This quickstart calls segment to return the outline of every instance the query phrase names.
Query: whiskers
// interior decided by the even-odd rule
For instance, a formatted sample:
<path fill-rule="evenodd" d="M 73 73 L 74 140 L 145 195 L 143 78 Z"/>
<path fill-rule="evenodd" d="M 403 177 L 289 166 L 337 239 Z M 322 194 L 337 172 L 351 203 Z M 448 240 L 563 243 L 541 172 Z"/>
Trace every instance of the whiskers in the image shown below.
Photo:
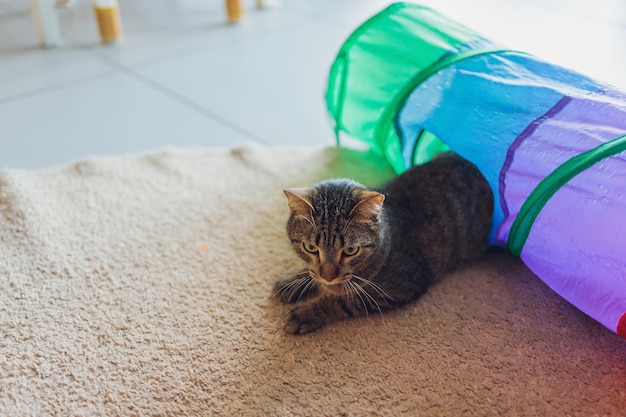
<path fill-rule="evenodd" d="M 351 273 L 352 278 L 360 281 L 362 285 L 351 279 L 342 284 L 347 301 L 356 308 L 358 299 L 363 307 L 367 316 L 369 316 L 370 308 L 374 311 L 375 308 L 382 317 L 382 309 L 377 299 L 384 301 L 386 306 L 390 306 L 389 301 L 393 301 L 392 297 L 385 292 L 382 287 L 374 282 Z M 366 287 L 372 288 L 376 294 L 370 294 Z"/>
<path fill-rule="evenodd" d="M 292 280 L 285 285 L 278 287 L 273 296 L 289 303 L 296 302 L 296 303 L 309 296 L 314 288 L 315 282 L 307 270 L 293 275 L 290 279 Z M 293 299 L 297 294 L 297 299 Z"/>
<path fill-rule="evenodd" d="M 355 314 L 364 314 L 369 317 L 370 313 L 378 313 L 382 316 L 383 311 L 393 306 L 389 303 L 394 300 L 380 285 L 370 280 L 354 274 L 345 275 L 335 284 L 320 283 L 320 278 L 312 271 L 302 271 L 276 283 L 273 296 L 283 302 L 290 303 L 298 303 L 313 296 L 329 297 L 333 298 L 338 297 L 343 298 L 348 308 Z"/>

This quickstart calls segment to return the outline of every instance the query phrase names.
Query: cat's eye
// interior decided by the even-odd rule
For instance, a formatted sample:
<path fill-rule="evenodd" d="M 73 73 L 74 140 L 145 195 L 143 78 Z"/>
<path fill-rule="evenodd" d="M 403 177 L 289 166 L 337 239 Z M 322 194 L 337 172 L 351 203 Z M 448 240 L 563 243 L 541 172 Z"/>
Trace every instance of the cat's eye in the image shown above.
<path fill-rule="evenodd" d="M 304 250 L 310 253 L 317 253 L 319 250 L 317 246 L 312 244 L 307 243 L 303 243 Z"/>
<path fill-rule="evenodd" d="M 357 254 L 359 250 L 359 247 L 357 246 L 351 246 L 344 248 L 344 250 L 343 251 L 346 256 L 352 256 Z"/>

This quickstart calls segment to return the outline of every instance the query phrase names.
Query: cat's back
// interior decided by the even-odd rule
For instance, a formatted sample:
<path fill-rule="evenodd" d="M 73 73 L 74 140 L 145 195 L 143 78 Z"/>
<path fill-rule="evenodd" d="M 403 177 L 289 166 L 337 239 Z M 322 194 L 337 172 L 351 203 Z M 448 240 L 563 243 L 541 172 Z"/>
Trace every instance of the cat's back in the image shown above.
<path fill-rule="evenodd" d="M 471 260 L 483 253 L 486 249 L 493 211 L 494 200 L 490 186 L 484 177 L 474 165 L 454 153 L 446 153 L 425 164 L 412 168 L 378 189 L 386 195 L 385 204 L 386 216 L 392 228 L 396 242 L 401 242 L 402 247 L 428 247 L 428 256 L 433 258 L 433 262 L 440 264 L 438 269 Z"/>
<path fill-rule="evenodd" d="M 489 185 L 484 177 L 474 165 L 454 153 L 446 153 L 425 164 L 413 167 L 379 188 L 387 196 L 386 206 L 399 207 L 412 211 L 418 211 L 442 209 L 453 203 L 458 206 L 459 211 L 482 218 L 486 216 L 491 217 L 493 209 L 493 195 Z"/>
<path fill-rule="evenodd" d="M 489 185 L 478 169 L 468 161 L 453 153 L 446 153 L 426 163 L 411 168 L 381 187 L 381 191 L 389 195 L 392 199 L 401 202 L 420 200 L 427 197 L 431 199 L 435 197 L 446 197 L 448 193 L 456 191 L 457 197 L 480 197 L 493 199 Z"/>

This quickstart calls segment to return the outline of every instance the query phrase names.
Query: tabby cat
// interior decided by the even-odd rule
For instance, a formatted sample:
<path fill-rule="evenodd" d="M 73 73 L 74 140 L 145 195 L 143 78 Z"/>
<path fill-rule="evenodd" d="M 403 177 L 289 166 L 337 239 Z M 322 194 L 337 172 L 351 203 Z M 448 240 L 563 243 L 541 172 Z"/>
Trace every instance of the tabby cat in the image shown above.
<path fill-rule="evenodd" d="M 494 200 L 488 183 L 475 166 L 453 153 L 446 153 L 425 164 L 412 168 L 376 190 L 371 190 L 353 181 L 344 179 L 323 181 L 308 188 L 284 190 L 291 213 L 287 225 L 287 233 L 294 250 L 309 265 L 304 271 L 274 283 L 274 293 L 283 302 L 296 303 L 287 315 L 285 329 L 288 333 L 303 334 L 317 329 L 328 323 L 349 317 L 396 308 L 422 295 L 437 277 L 481 256 L 487 248 Z"/>

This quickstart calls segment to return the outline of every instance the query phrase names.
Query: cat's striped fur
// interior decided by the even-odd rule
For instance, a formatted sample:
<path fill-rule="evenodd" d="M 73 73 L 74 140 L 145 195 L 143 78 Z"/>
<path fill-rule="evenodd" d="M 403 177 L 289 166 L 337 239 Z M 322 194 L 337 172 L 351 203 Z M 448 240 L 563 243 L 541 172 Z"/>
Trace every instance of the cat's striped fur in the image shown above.
<path fill-rule="evenodd" d="M 307 333 L 339 319 L 395 308 L 419 297 L 437 277 L 479 257 L 486 251 L 494 203 L 491 189 L 477 168 L 457 155 L 449 153 L 409 170 L 376 190 L 370 190 L 351 180 L 328 180 L 306 188 L 285 190 L 291 212 L 286 230 L 295 251 L 309 265 L 302 272 L 276 282 L 273 290 L 280 300 L 296 304 L 288 313 L 285 328 L 288 333 Z"/>

